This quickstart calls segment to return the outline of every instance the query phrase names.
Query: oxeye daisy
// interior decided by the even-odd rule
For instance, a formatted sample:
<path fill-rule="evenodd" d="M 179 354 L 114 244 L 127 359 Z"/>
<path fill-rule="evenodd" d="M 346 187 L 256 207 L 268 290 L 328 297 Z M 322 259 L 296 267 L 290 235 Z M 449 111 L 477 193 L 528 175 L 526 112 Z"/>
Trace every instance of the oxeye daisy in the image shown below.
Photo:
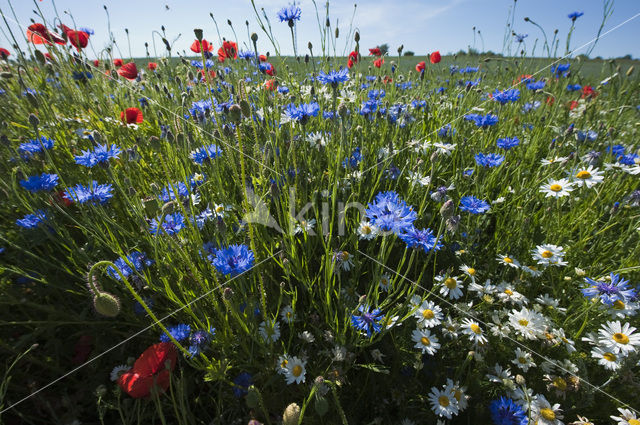
<path fill-rule="evenodd" d="M 603 181 L 604 177 L 602 172 L 590 165 L 587 167 L 580 167 L 572 170 L 568 172 L 571 179 L 572 183 L 579 187 L 586 186 L 584 187 L 590 188 Z"/>
<path fill-rule="evenodd" d="M 526 297 L 520 293 L 510 284 L 506 282 L 503 282 L 496 287 L 496 294 L 500 301 L 506 303 L 511 303 L 515 304 L 520 305 L 527 302 Z"/>
<path fill-rule="evenodd" d="M 418 308 L 413 315 L 418 319 L 418 325 L 427 328 L 432 328 L 439 325 L 442 321 L 443 317 L 442 309 L 437 305 L 430 301 L 424 301 Z"/>
<path fill-rule="evenodd" d="M 568 157 L 561 157 L 555 156 L 555 157 L 547 159 L 546 158 L 541 160 L 541 164 L 542 166 L 546 166 L 554 164 L 561 164 L 565 163 L 568 159 Z"/>
<path fill-rule="evenodd" d="M 287 371 L 287 366 L 291 357 L 286 354 L 283 355 L 279 356 L 278 361 L 278 363 L 275 368 L 277 373 L 282 375 L 286 375 Z"/>
<path fill-rule="evenodd" d="M 506 381 L 511 381 L 512 377 L 511 372 L 509 368 L 503 369 L 502 366 L 496 363 L 490 373 L 485 375 L 487 379 L 491 382 L 498 383 L 503 383 Z"/>
<path fill-rule="evenodd" d="M 432 387 L 429 395 L 429 399 L 433 412 L 437 415 L 441 417 L 443 416 L 450 419 L 459 412 L 457 401 L 454 396 L 453 391 L 449 388 L 445 388 L 441 391 L 436 387 Z"/>
<path fill-rule="evenodd" d="M 270 343 L 275 342 L 280 338 L 280 326 L 278 322 L 273 320 L 267 320 L 260 323 L 259 328 L 259 332 L 262 338 L 266 343 Z"/>
<path fill-rule="evenodd" d="M 378 286 L 380 290 L 381 291 L 388 292 L 390 287 L 391 287 L 391 280 L 389 275 L 387 274 L 383 274 L 380 278 Z"/>
<path fill-rule="evenodd" d="M 538 395 L 531 407 L 531 423 L 538 425 L 563 425 L 562 419 L 563 417 L 559 404 L 552 405 L 543 395 Z"/>
<path fill-rule="evenodd" d="M 496 258 L 501 264 L 509 266 L 515 268 L 520 268 L 520 264 L 519 261 L 509 255 L 498 254 L 498 257 Z"/>
<path fill-rule="evenodd" d="M 539 264 L 547 266 L 551 265 L 556 266 L 562 266 L 567 265 L 567 262 L 563 261 L 564 254 L 563 247 L 550 244 L 544 244 L 536 247 L 532 252 L 532 256 L 535 261 Z"/>
<path fill-rule="evenodd" d="M 290 324 L 295 320 L 295 315 L 294 313 L 291 305 L 288 305 L 281 310 L 280 315 L 282 320 Z"/>
<path fill-rule="evenodd" d="M 520 335 L 527 339 L 534 340 L 538 338 L 544 332 L 545 324 L 545 320 L 543 316 L 524 307 L 519 311 L 514 309 L 509 315 L 509 325 Z"/>
<path fill-rule="evenodd" d="M 543 184 L 540 188 L 540 192 L 545 194 L 545 197 L 561 198 L 562 197 L 569 196 L 571 191 L 573 190 L 573 184 L 566 179 L 555 180 L 550 178 L 547 183 Z"/>
<path fill-rule="evenodd" d="M 622 408 L 618 408 L 619 413 L 620 411 L 620 416 L 609 416 L 613 419 L 617 421 L 617 425 L 640 425 L 640 418 L 637 417 L 635 412 L 629 409 Z"/>
<path fill-rule="evenodd" d="M 598 361 L 598 364 L 602 366 L 608 370 L 617 370 L 621 367 L 620 358 L 619 354 L 615 354 L 607 349 L 604 349 L 600 347 L 594 347 L 591 352 L 591 356 Z"/>
<path fill-rule="evenodd" d="M 515 353 L 515 357 L 511 362 L 526 373 L 531 367 L 536 367 L 536 364 L 534 362 L 530 353 L 522 350 L 520 348 L 516 348 Z"/>
<path fill-rule="evenodd" d="M 367 221 L 362 221 L 359 226 L 358 231 L 359 239 L 368 240 L 375 238 L 378 234 L 378 229 L 373 225 Z"/>
<path fill-rule="evenodd" d="M 289 358 L 286 366 L 286 370 L 284 375 L 286 380 L 287 384 L 297 383 L 297 384 L 305 382 L 306 368 L 306 361 L 304 361 L 295 356 Z"/>
<path fill-rule="evenodd" d="M 414 348 L 421 349 L 423 354 L 434 355 L 436 351 L 441 347 L 436 336 L 430 333 L 430 331 L 426 329 L 415 329 L 412 334 L 412 339 L 415 343 Z"/>
<path fill-rule="evenodd" d="M 485 344 L 488 340 L 484 335 L 483 331 L 479 324 L 475 321 L 467 318 L 463 321 L 461 325 L 462 333 L 468 336 L 471 341 L 476 345 L 481 345 Z"/>
<path fill-rule="evenodd" d="M 640 333 L 634 333 L 636 328 L 627 323 L 623 325 L 618 321 L 608 321 L 599 331 L 598 341 L 600 345 L 610 350 L 614 353 L 620 353 L 621 356 L 626 356 L 637 349 L 640 344 Z"/>
<path fill-rule="evenodd" d="M 441 324 L 441 329 L 444 335 L 452 339 L 454 339 L 458 337 L 459 324 L 453 320 L 450 316 L 447 316 L 446 320 Z"/>
<path fill-rule="evenodd" d="M 442 285 L 439 291 L 441 295 L 450 297 L 448 299 L 457 299 L 463 296 L 461 281 L 459 281 L 457 277 L 439 275 L 435 279 L 438 283 Z"/>
<path fill-rule="evenodd" d="M 475 268 L 467 266 L 466 264 L 465 264 L 461 266 L 460 265 L 459 270 L 468 276 L 472 281 L 472 283 L 475 283 L 475 279 L 477 274 L 477 270 Z"/>
<path fill-rule="evenodd" d="M 466 409 L 468 405 L 468 401 L 469 397 L 465 394 L 466 390 L 466 387 L 460 386 L 458 381 L 455 382 L 448 378 L 447 381 L 447 386 L 453 393 L 456 400 L 458 404 L 458 408 L 460 412 Z"/>
<path fill-rule="evenodd" d="M 616 300 L 609 306 L 607 311 L 612 318 L 625 318 L 636 315 L 639 308 L 638 303 L 634 302 L 625 302 L 621 300 Z"/>

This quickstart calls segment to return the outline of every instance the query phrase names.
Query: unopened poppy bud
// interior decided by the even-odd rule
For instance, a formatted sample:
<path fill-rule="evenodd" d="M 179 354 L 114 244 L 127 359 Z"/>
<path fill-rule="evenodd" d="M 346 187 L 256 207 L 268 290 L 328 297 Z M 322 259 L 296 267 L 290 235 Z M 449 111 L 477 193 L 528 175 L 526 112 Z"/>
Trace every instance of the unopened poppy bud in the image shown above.
<path fill-rule="evenodd" d="M 26 97 L 30 104 L 34 107 L 38 107 L 38 100 L 35 95 L 29 92 L 28 92 Z"/>
<path fill-rule="evenodd" d="M 237 104 L 234 104 L 230 106 L 229 111 L 229 117 L 232 122 L 237 123 L 241 121 L 243 112 L 241 106 Z"/>
<path fill-rule="evenodd" d="M 336 27 L 335 32 L 335 38 L 337 39 L 339 36 L 339 28 Z"/>
<path fill-rule="evenodd" d="M 355 42 L 358 43 L 360 40 L 360 35 L 358 31 L 356 31 L 354 37 Z"/>
<path fill-rule="evenodd" d="M 525 17 L 524 20 L 525 22 L 529 22 L 530 18 L 529 20 L 529 17 Z"/>
<path fill-rule="evenodd" d="M 34 127 L 38 127 L 40 120 L 39 119 L 35 114 L 31 113 L 28 118 L 29 123 Z"/>
<path fill-rule="evenodd" d="M 399 55 L 402 53 L 404 46 L 402 45 L 400 45 L 397 50 Z"/>
<path fill-rule="evenodd" d="M 308 49 L 311 51 L 313 47 L 312 43 L 310 42 L 308 42 Z"/>
<path fill-rule="evenodd" d="M 326 25 L 328 27 L 331 25 L 330 22 L 329 18 L 326 18 L 325 26 Z"/>
<path fill-rule="evenodd" d="M 250 105 L 248 101 L 243 99 L 243 100 L 240 101 L 240 107 L 242 111 L 242 114 L 246 117 L 250 117 L 251 111 Z"/>
<path fill-rule="evenodd" d="M 304 60 L 305 63 L 308 64 L 310 59 L 309 55 L 307 54 L 306 53 Z"/>
<path fill-rule="evenodd" d="M 447 229 L 450 233 L 454 233 L 457 231 L 460 221 L 460 216 L 458 215 L 453 215 L 446 220 L 446 225 Z"/>
<path fill-rule="evenodd" d="M 107 392 L 107 389 L 105 385 L 102 384 L 98 386 L 95 391 L 96 396 L 100 398 L 105 396 Z"/>
<path fill-rule="evenodd" d="M 282 425 L 297 425 L 299 421 L 300 413 L 301 411 L 299 406 L 295 402 L 288 405 L 283 414 Z"/>
<path fill-rule="evenodd" d="M 257 33 L 253 32 L 251 35 L 251 39 L 253 43 L 257 42 L 258 38 L 258 37 Z"/>
<path fill-rule="evenodd" d="M 452 216 L 455 209 L 453 201 L 449 199 L 444 203 L 440 209 L 440 213 L 443 218 L 446 219 L 450 218 Z"/>
<path fill-rule="evenodd" d="M 93 304 L 96 312 L 104 316 L 109 317 L 115 317 L 119 314 L 120 310 L 120 303 L 117 297 L 113 295 L 106 292 L 99 292 L 94 296 L 93 300 Z"/>

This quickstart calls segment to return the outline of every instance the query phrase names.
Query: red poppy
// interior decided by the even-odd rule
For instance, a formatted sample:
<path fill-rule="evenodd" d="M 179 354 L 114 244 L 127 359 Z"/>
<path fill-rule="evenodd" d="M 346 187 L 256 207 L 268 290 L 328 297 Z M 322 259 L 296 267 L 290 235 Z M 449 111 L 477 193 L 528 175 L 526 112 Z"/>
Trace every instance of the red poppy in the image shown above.
<path fill-rule="evenodd" d="M 348 59 L 347 64 L 347 66 L 350 70 L 354 65 L 354 63 L 352 59 Z"/>
<path fill-rule="evenodd" d="M 67 206 L 67 207 L 73 205 L 73 201 L 65 197 L 65 191 L 63 190 L 59 190 L 53 197 L 51 202 L 52 204 L 54 200 L 55 201 L 62 205 Z"/>
<path fill-rule="evenodd" d="M 168 389 L 170 381 L 170 373 L 175 367 L 177 360 L 177 351 L 174 345 L 169 342 L 162 342 L 153 345 L 144 351 L 136 361 L 131 369 L 118 378 L 118 383 L 121 389 L 134 398 L 141 398 L 150 396 L 152 387 L 157 386 L 163 392 Z"/>
<path fill-rule="evenodd" d="M 55 33 L 48 30 L 44 25 L 39 23 L 36 23 L 29 26 L 26 33 L 28 41 L 34 44 L 50 44 L 50 45 L 54 43 L 63 45 L 67 43 L 62 37 Z"/>
<path fill-rule="evenodd" d="M 53 62 L 54 62 L 54 60 L 50 53 L 46 52 L 48 53 L 44 53 L 45 58 L 50 61 Z"/>
<path fill-rule="evenodd" d="M 120 67 L 123 66 L 123 60 L 121 59 L 114 59 L 113 61 L 113 65 L 116 67 Z"/>
<path fill-rule="evenodd" d="M 149 70 L 154 71 L 157 67 L 158 66 L 157 63 L 153 62 L 149 62 L 147 66 Z"/>
<path fill-rule="evenodd" d="M 384 60 L 383 58 L 379 58 L 374 61 L 374 66 L 378 68 L 381 68 L 382 64 L 384 64 Z"/>
<path fill-rule="evenodd" d="M 551 106 L 552 105 L 553 105 L 555 101 L 555 97 L 551 96 L 548 96 L 546 99 L 545 103 Z"/>
<path fill-rule="evenodd" d="M 384 77 L 382 82 L 385 84 L 387 84 L 393 82 L 393 79 L 390 77 L 386 75 L 384 76 L 386 77 Z"/>
<path fill-rule="evenodd" d="M 5 60 L 10 56 L 10 52 L 6 49 L 4 48 L 0 48 L 0 58 Z"/>
<path fill-rule="evenodd" d="M 360 52 L 353 51 L 349 54 L 348 58 L 351 60 L 355 63 L 359 62 L 359 61 L 361 57 L 359 53 Z"/>
<path fill-rule="evenodd" d="M 229 41 L 224 41 L 223 46 L 218 49 L 218 58 L 219 62 L 224 62 L 228 58 L 237 59 L 238 55 L 237 54 L 237 43 Z"/>
<path fill-rule="evenodd" d="M 261 55 L 263 54 L 259 55 L 259 58 L 260 62 L 266 62 L 268 58 L 267 57 L 266 55 Z"/>
<path fill-rule="evenodd" d="M 598 94 L 594 89 L 592 86 L 585 86 L 584 88 L 583 86 L 581 98 L 583 98 L 583 99 L 588 97 L 591 98 L 595 98 Z"/>
<path fill-rule="evenodd" d="M 73 30 L 65 32 L 68 38 L 70 43 L 79 50 L 86 47 L 88 44 L 89 38 L 89 34 L 83 31 L 76 31 Z"/>
<path fill-rule="evenodd" d="M 579 104 L 578 102 L 574 100 L 575 101 L 571 101 L 569 105 L 569 109 L 572 110 L 578 106 Z"/>
<path fill-rule="evenodd" d="M 276 75 L 276 71 L 274 66 L 272 64 L 268 63 L 266 64 L 270 66 L 265 70 L 265 73 L 270 76 L 274 76 Z"/>
<path fill-rule="evenodd" d="M 426 66 L 426 62 L 424 61 L 422 61 L 418 63 L 415 68 L 418 73 L 422 73 L 425 70 Z"/>
<path fill-rule="evenodd" d="M 193 52 L 197 53 L 201 53 L 203 49 L 206 52 L 212 52 L 213 50 L 213 45 L 209 43 L 206 39 L 203 39 L 201 43 L 197 40 L 195 40 L 192 44 L 190 48 Z"/>
<path fill-rule="evenodd" d="M 264 86 L 265 90 L 267 90 L 274 91 L 276 88 L 275 79 L 268 79 L 270 80 L 266 80 Z"/>
<path fill-rule="evenodd" d="M 78 365 L 86 362 L 92 350 L 92 346 L 93 340 L 92 336 L 88 335 L 84 335 L 79 338 L 74 347 L 74 355 L 72 358 L 72 363 Z"/>
<path fill-rule="evenodd" d="M 370 52 L 369 55 L 380 56 L 382 56 L 382 52 L 379 47 L 374 47 L 376 48 L 370 48 L 369 51 Z"/>
<path fill-rule="evenodd" d="M 119 70 L 118 69 L 118 74 L 123 77 L 130 80 L 135 80 L 138 74 L 138 71 L 135 63 L 134 62 L 130 62 L 121 66 Z"/>
<path fill-rule="evenodd" d="M 430 56 L 430 61 L 432 64 L 436 64 L 440 62 L 441 60 L 441 56 L 439 51 L 434 51 Z"/>
<path fill-rule="evenodd" d="M 213 70 L 209 70 L 209 77 L 212 79 L 216 78 L 217 75 L 215 71 Z M 197 72 L 201 75 L 201 79 L 203 79 L 205 78 L 205 74 L 203 69 L 202 69 Z"/>
<path fill-rule="evenodd" d="M 139 123 L 143 122 L 143 114 L 141 110 L 137 108 L 133 107 L 134 108 L 128 108 L 124 111 L 122 111 L 120 117 L 122 122 L 129 124 Z"/>
<path fill-rule="evenodd" d="M 95 67 L 99 67 L 100 64 L 99 59 L 98 61 L 97 59 L 93 61 L 94 68 Z"/>

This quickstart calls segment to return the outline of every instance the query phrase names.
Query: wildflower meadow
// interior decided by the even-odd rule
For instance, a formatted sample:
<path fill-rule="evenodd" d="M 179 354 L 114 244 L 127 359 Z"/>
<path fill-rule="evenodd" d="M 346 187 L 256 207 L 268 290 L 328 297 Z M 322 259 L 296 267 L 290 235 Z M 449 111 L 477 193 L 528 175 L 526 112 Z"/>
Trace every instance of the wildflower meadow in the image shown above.
<path fill-rule="evenodd" d="M 524 34 L 508 21 L 506 35 L 511 54 L 440 54 L 436 39 L 415 55 L 361 43 L 358 27 L 332 21 L 328 3 L 305 7 L 294 3 L 263 9 L 251 2 L 254 14 L 238 27 L 217 10 L 208 28 L 183 28 L 177 42 L 163 32 L 146 46 L 147 57 L 133 58 L 113 42 L 99 50 L 90 22 L 75 22 L 71 14 L 44 15 L 36 1 L 34 20 L 20 23 L 8 2 L 0 7 L 4 21 L 0 68 L 0 422 L 10 424 L 493 424 L 497 425 L 640 424 L 640 80 L 633 61 L 589 59 L 570 38 L 584 18 L 582 12 L 558 10 L 567 24 L 561 34 L 536 30 L 545 23 L 519 18 Z M 605 36 L 614 1 L 605 0 L 601 29 L 594 28 L 592 45 Z M 320 45 L 298 38 L 301 25 L 318 26 Z M 275 39 L 274 27 L 285 28 L 290 37 Z M 294 55 L 280 54 L 284 45 L 292 47 Z"/>

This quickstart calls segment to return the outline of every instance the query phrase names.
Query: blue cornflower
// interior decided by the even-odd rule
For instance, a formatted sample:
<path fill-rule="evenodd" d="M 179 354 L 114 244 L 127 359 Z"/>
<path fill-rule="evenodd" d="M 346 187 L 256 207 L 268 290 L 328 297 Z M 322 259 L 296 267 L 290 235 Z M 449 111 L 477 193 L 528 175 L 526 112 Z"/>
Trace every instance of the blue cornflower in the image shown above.
<path fill-rule="evenodd" d="M 192 357 L 200 354 L 204 350 L 215 334 L 215 328 L 211 328 L 209 331 L 203 330 L 197 330 L 192 333 L 189 339 L 190 345 L 187 350 L 188 350 Z"/>
<path fill-rule="evenodd" d="M 514 38 L 515 37 L 517 42 L 520 43 L 524 42 L 524 39 L 528 37 L 528 34 L 514 34 Z"/>
<path fill-rule="evenodd" d="M 236 398 L 240 398 L 248 394 L 248 388 L 252 385 L 253 381 L 251 374 L 245 372 L 241 372 L 233 381 L 234 385 L 233 392 Z"/>
<path fill-rule="evenodd" d="M 175 340 L 179 342 L 188 339 L 191 332 L 191 329 L 189 325 L 185 324 L 179 324 L 174 326 L 167 329 L 169 333 Z M 160 336 L 160 342 L 171 342 L 170 336 L 165 333 Z"/>
<path fill-rule="evenodd" d="M 595 298 L 599 298 L 603 304 L 611 305 L 618 301 L 623 302 L 623 303 L 634 299 L 637 295 L 636 290 L 629 285 L 629 281 L 621 278 L 619 274 L 610 273 L 610 280 L 597 281 L 587 277 L 585 281 L 589 286 L 580 290 L 584 296 L 591 299 Z"/>
<path fill-rule="evenodd" d="M 213 159 L 214 159 L 222 154 L 221 148 L 214 144 L 209 145 L 201 147 L 195 150 L 190 153 L 190 157 L 196 165 L 203 165 L 203 163 L 208 162 Z"/>
<path fill-rule="evenodd" d="M 162 221 L 162 229 L 159 228 L 161 216 L 153 219 L 150 225 L 150 234 L 156 234 L 164 232 L 169 235 L 174 235 L 180 232 L 185 226 L 184 216 L 179 212 L 171 214 L 167 214 Z"/>
<path fill-rule="evenodd" d="M 133 307 L 134 314 L 141 315 L 146 313 L 146 311 L 142 305 L 137 301 L 135 301 Z M 152 298 L 148 297 L 142 297 L 142 299 L 149 309 L 153 309 L 154 302 Z"/>
<path fill-rule="evenodd" d="M 489 405 L 489 409 L 492 421 L 496 425 L 526 425 L 528 422 L 527 414 L 520 405 L 516 403 L 510 398 L 500 397 L 500 398 L 492 401 Z"/>
<path fill-rule="evenodd" d="M 390 191 L 377 194 L 373 203 L 368 204 L 367 210 L 365 211 L 366 217 L 370 220 L 371 224 L 386 232 L 390 231 L 399 234 L 412 227 L 414 222 L 417 218 L 416 212 L 401 199 L 396 192 Z"/>
<path fill-rule="evenodd" d="M 133 271 L 140 271 L 146 267 L 150 266 L 155 262 L 146 257 L 146 253 L 137 251 L 134 251 L 125 257 L 121 257 L 113 262 L 122 275 L 127 278 L 135 272 Z M 107 274 L 117 280 L 121 280 L 120 274 L 111 265 L 107 269 Z M 133 269 L 129 264 L 129 263 L 133 265 Z"/>
<path fill-rule="evenodd" d="M 285 109 L 285 114 L 289 119 L 305 124 L 310 116 L 317 116 L 320 108 L 317 102 L 308 103 L 301 103 L 300 106 L 297 106 L 293 103 L 289 104 Z"/>
<path fill-rule="evenodd" d="M 290 91 L 288 87 L 281 85 L 279 87 L 278 85 L 277 91 L 281 94 L 288 94 Z"/>
<path fill-rule="evenodd" d="M 77 30 L 87 33 L 89 35 L 94 35 L 94 30 L 90 28 L 85 27 L 81 27 Z"/>
<path fill-rule="evenodd" d="M 582 86 L 579 84 L 568 84 L 567 86 L 567 90 L 570 91 L 578 91 L 582 89 Z"/>
<path fill-rule="evenodd" d="M 380 99 L 386 96 L 386 94 L 385 90 L 371 89 L 373 90 L 369 90 L 367 94 L 368 99 L 373 99 L 371 100 Z"/>
<path fill-rule="evenodd" d="M 376 111 L 381 104 L 382 104 L 380 100 L 377 100 L 373 99 L 362 103 L 361 110 L 360 108 L 359 114 L 362 115 L 368 115 Z"/>
<path fill-rule="evenodd" d="M 432 230 L 427 228 L 425 229 L 418 229 L 412 226 L 407 229 L 406 228 L 404 233 L 400 234 L 400 239 L 406 243 L 408 248 L 421 248 L 427 253 L 432 250 L 440 250 L 442 247 L 439 238 L 437 239 Z"/>
<path fill-rule="evenodd" d="M 68 189 L 64 193 L 64 197 L 73 202 L 83 204 L 89 202 L 94 204 L 97 203 L 103 204 L 113 197 L 111 184 L 100 184 L 95 180 L 91 182 L 86 187 L 80 184 L 78 184 Z"/>
<path fill-rule="evenodd" d="M 43 191 L 47 191 L 53 189 L 58 183 L 59 178 L 57 174 L 50 174 L 44 173 L 39 176 L 36 175 L 28 177 L 26 180 L 21 180 L 20 185 L 24 188 L 32 192 Z"/>
<path fill-rule="evenodd" d="M 478 72 L 479 68 L 480 67 L 474 67 L 468 66 L 464 68 L 461 68 L 459 71 L 461 74 L 474 73 Z"/>
<path fill-rule="evenodd" d="M 563 74 L 563 75 L 568 71 L 570 67 L 570 63 L 565 63 L 567 64 L 559 64 L 551 66 L 550 71 L 551 69 L 551 73 L 556 75 L 557 77 L 561 74 Z"/>
<path fill-rule="evenodd" d="M 490 208 L 489 204 L 485 201 L 477 198 L 473 196 L 463 196 L 460 201 L 460 210 L 465 211 L 475 214 L 479 214 L 487 212 Z"/>
<path fill-rule="evenodd" d="M 509 102 L 513 102 L 517 101 L 520 97 L 520 90 L 513 88 L 515 89 L 509 89 L 504 91 L 500 91 L 496 89 L 492 94 L 492 98 L 502 104 L 505 104 Z"/>
<path fill-rule="evenodd" d="M 639 154 L 632 153 L 628 154 L 622 155 L 618 157 L 618 162 L 622 164 L 632 166 L 636 164 L 636 159 L 640 158 Z"/>
<path fill-rule="evenodd" d="M 538 90 L 544 89 L 546 82 L 541 80 L 541 81 L 534 82 L 530 82 L 526 84 L 526 88 L 533 91 Z"/>
<path fill-rule="evenodd" d="M 455 133 L 456 135 L 456 130 L 452 128 L 452 124 L 446 124 L 438 130 L 438 136 L 442 138 L 452 137 Z"/>
<path fill-rule="evenodd" d="M 232 277 L 242 273 L 250 269 L 254 262 L 254 254 L 245 244 L 234 244 L 225 249 L 216 250 L 215 257 L 211 255 L 208 257 L 214 267 L 223 275 L 229 275 Z"/>
<path fill-rule="evenodd" d="M 174 200 L 178 197 L 184 198 L 190 195 L 190 191 L 187 185 L 183 182 L 176 182 L 178 183 L 171 184 L 164 188 L 163 189 L 159 198 L 163 202 L 168 202 Z"/>
<path fill-rule="evenodd" d="M 574 21 L 578 18 L 584 15 L 584 12 L 578 12 L 576 11 L 571 13 L 567 16 L 573 21 Z"/>
<path fill-rule="evenodd" d="M 517 137 L 508 137 L 504 138 L 499 138 L 497 141 L 497 146 L 502 149 L 507 150 L 508 150 L 519 145 L 520 141 Z"/>
<path fill-rule="evenodd" d="M 534 101 L 525 103 L 522 107 L 522 113 L 527 113 L 533 110 L 536 110 L 541 106 L 541 102 L 537 100 Z"/>
<path fill-rule="evenodd" d="M 465 120 L 474 122 L 477 127 L 486 128 L 494 125 L 498 123 L 498 116 L 491 114 L 484 115 L 474 114 L 469 114 L 464 116 Z"/>
<path fill-rule="evenodd" d="M 344 159 L 342 163 L 343 168 L 357 168 L 359 163 L 362 161 L 362 156 L 360 147 L 356 147 L 351 156 Z"/>
<path fill-rule="evenodd" d="M 42 210 L 38 210 L 31 214 L 27 214 L 21 219 L 16 219 L 16 224 L 21 227 L 28 229 L 32 229 L 37 227 L 43 221 L 48 218 Z"/>
<path fill-rule="evenodd" d="M 496 153 L 482 154 L 484 153 L 479 153 L 475 155 L 475 160 L 478 165 L 485 167 L 489 167 L 490 168 L 499 166 L 503 162 L 505 158 L 501 155 Z"/>
<path fill-rule="evenodd" d="M 331 84 L 333 88 L 337 88 L 339 83 L 345 82 L 349 80 L 348 68 L 342 68 L 337 71 L 333 70 L 326 74 L 322 71 L 320 71 L 317 80 L 323 84 Z"/>
<path fill-rule="evenodd" d="M 582 142 L 587 140 L 590 141 L 596 141 L 598 136 L 598 133 L 592 130 L 588 130 L 587 132 L 580 130 L 579 129 L 576 133 L 576 137 L 577 141 Z"/>
<path fill-rule="evenodd" d="M 82 165 L 86 167 L 92 167 L 100 163 L 108 163 L 109 159 L 114 158 L 118 158 L 122 150 L 113 143 L 110 147 L 106 144 L 102 145 L 98 145 L 93 151 L 90 150 L 82 151 L 82 155 L 74 157 L 77 164 Z"/>
<path fill-rule="evenodd" d="M 210 68 L 216 65 L 214 61 L 207 59 L 204 64 L 204 66 L 202 61 L 193 60 L 191 61 L 191 65 L 199 69 L 203 69 L 206 65 L 206 68 Z"/>
<path fill-rule="evenodd" d="M 281 9 L 277 14 L 277 15 L 281 22 L 288 22 L 289 27 L 293 27 L 295 22 L 294 21 L 300 20 L 301 16 L 301 10 L 295 3 Z"/>
<path fill-rule="evenodd" d="M 373 333 L 378 333 L 382 330 L 382 326 L 380 323 L 384 317 L 379 308 L 376 308 L 371 311 L 369 306 L 360 305 L 358 309 L 361 315 L 351 315 L 351 325 L 358 330 L 365 332 L 367 337 L 371 337 Z"/>
<path fill-rule="evenodd" d="M 19 152 L 28 156 L 38 152 L 42 152 L 46 149 L 52 149 L 54 146 L 54 140 L 50 139 L 43 136 L 39 140 L 35 140 L 31 139 L 27 142 L 20 144 L 18 148 Z"/>
<path fill-rule="evenodd" d="M 251 51 L 239 51 L 238 53 L 238 57 L 247 60 L 249 60 L 255 57 L 255 53 Z"/>

